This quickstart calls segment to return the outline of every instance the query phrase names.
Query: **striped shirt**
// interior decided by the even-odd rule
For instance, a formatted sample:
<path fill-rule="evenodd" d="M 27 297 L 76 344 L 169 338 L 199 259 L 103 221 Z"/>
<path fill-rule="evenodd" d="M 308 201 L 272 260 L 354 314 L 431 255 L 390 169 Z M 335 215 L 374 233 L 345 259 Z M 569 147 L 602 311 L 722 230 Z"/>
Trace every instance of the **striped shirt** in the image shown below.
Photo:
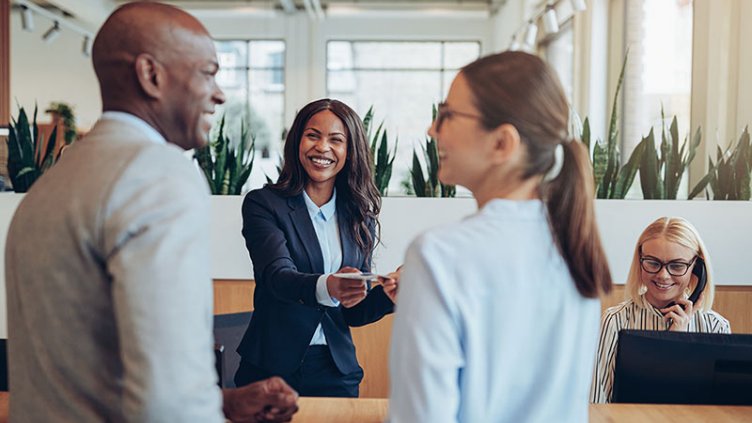
<path fill-rule="evenodd" d="M 610 402 L 612 397 L 613 382 L 618 336 L 618 332 L 623 329 L 640 330 L 668 330 L 669 324 L 660 311 L 645 301 L 643 301 L 645 305 L 639 304 L 630 299 L 606 310 L 601 321 L 600 335 L 590 396 L 590 401 L 594 403 L 601 403 Z M 697 310 L 689 323 L 688 332 L 711 333 L 730 333 L 730 325 L 728 321 L 715 311 L 707 311 Z"/>

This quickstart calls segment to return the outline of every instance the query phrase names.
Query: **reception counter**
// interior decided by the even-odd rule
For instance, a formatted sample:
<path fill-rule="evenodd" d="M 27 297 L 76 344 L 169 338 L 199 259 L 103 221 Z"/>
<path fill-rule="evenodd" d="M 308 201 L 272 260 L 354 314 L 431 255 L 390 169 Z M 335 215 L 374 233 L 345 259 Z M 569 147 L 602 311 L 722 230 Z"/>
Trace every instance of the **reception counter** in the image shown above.
<path fill-rule="evenodd" d="M 642 229 L 653 220 L 664 215 L 683 216 L 695 224 L 702 235 L 713 259 L 714 280 L 717 285 L 746 289 L 752 289 L 752 274 L 749 270 L 747 252 L 752 250 L 752 201 L 654 201 L 596 200 L 596 212 L 601 236 L 614 279 L 618 284 L 626 279 L 635 242 Z M 427 229 L 457 222 L 477 209 L 473 198 L 439 199 L 432 198 L 384 197 L 381 214 L 381 242 L 374 255 L 374 269 L 380 273 L 392 271 L 403 261 L 405 251 L 412 240 Z M 242 218 L 240 213 L 243 196 L 212 196 L 212 216 L 206 223 L 211 229 L 211 273 L 215 281 L 248 281 L 253 279 L 253 270 L 241 234 Z M 5 193 L 0 195 L 0 253 L 4 252 L 7 229 L 13 214 L 24 195 Z M 4 263 L 0 259 L 0 338 L 7 338 L 4 272 Z M 231 299 L 235 301 L 246 301 L 247 297 Z"/>
<path fill-rule="evenodd" d="M 678 423 L 706 423 L 710 422 L 739 423 L 752 421 L 752 407 L 722 406 L 647 405 L 634 404 L 595 404 L 590 406 L 589 423 L 640 423 L 649 422 Z M 293 423 L 372 423 L 383 422 L 387 416 L 388 403 L 387 399 L 350 399 L 328 398 L 301 398 L 299 402 L 300 410 L 293 419 Z"/>
<path fill-rule="evenodd" d="M 649 422 L 678 423 L 706 423 L 710 422 L 739 423 L 752 421 L 752 407 L 724 406 L 649 405 L 631 404 L 598 404 L 590 406 L 590 423 L 638 423 Z M 293 418 L 292 423 L 383 423 L 387 415 L 388 403 L 386 399 L 299 398 L 299 411 Z M 7 423 L 9 396 L 7 392 L 1 392 L 0 397 L 0 423 Z"/>

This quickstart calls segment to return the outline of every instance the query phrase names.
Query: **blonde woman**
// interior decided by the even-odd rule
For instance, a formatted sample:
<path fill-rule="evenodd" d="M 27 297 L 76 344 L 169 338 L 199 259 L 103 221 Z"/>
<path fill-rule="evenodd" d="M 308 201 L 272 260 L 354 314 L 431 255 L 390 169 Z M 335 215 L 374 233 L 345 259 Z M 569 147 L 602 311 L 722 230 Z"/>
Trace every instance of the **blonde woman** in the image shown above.
<path fill-rule="evenodd" d="M 626 285 L 627 300 L 606 310 L 602 319 L 600 336 L 591 391 L 591 401 L 595 403 L 611 402 L 615 361 L 619 330 L 626 329 L 659 330 L 712 333 L 730 333 L 730 326 L 728 321 L 712 309 L 714 294 L 710 257 L 696 229 L 685 219 L 678 217 L 661 217 L 649 225 L 640 236 L 636 246 Z M 705 266 L 705 286 L 695 304 L 688 298 L 698 285 L 700 266 Z"/>

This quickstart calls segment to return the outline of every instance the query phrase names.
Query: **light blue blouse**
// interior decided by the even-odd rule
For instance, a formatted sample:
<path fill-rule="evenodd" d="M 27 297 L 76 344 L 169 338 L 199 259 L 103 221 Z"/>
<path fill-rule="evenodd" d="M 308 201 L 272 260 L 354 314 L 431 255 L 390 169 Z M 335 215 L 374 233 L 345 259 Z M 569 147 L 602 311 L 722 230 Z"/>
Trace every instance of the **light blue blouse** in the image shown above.
<path fill-rule="evenodd" d="M 460 222 L 429 231 L 413 242 L 406 255 L 394 322 L 390 361 L 391 381 L 389 421 L 393 423 L 442 422 L 584 422 L 588 420 L 588 396 L 597 340 L 600 309 L 599 299 L 586 299 L 578 293 L 565 263 L 554 244 L 547 220 L 545 205 L 540 201 L 513 201 L 496 199 L 490 202 L 477 213 Z"/>
<path fill-rule="evenodd" d="M 340 269 L 342 261 L 342 251 L 336 211 L 336 188 L 330 200 L 319 208 L 311 199 L 304 190 L 303 195 L 319 244 L 322 254 L 325 274 L 321 275 L 317 281 L 316 292 L 317 301 L 324 306 L 335 307 L 339 305 L 339 301 L 329 296 L 326 280 L 329 275 Z M 319 323 L 309 345 L 327 345 L 326 339 L 321 325 Z"/>

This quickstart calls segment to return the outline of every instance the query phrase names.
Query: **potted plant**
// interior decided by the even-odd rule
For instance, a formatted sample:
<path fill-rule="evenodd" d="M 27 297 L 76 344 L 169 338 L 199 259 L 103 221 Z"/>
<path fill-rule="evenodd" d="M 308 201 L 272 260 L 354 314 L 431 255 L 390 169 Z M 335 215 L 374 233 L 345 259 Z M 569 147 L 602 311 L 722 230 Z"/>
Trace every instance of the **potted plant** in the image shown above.
<path fill-rule="evenodd" d="M 364 116 L 363 123 L 367 138 L 370 142 L 370 147 L 371 159 L 374 182 L 381 195 L 386 197 L 392 173 L 393 162 L 396 157 L 398 138 L 395 142 L 394 150 L 389 153 L 387 130 L 383 127 L 384 123 L 383 120 L 373 134 L 372 127 L 374 113 L 372 105 Z"/>
<path fill-rule="evenodd" d="M 204 147 L 195 150 L 194 157 L 208 182 L 212 194 L 219 195 L 240 195 L 243 187 L 251 173 L 255 156 L 255 138 L 249 131 L 248 126 L 241 121 L 240 141 L 233 142 L 225 133 L 225 115 L 221 119 L 216 139 Z"/>
<path fill-rule="evenodd" d="M 53 128 L 48 139 L 44 143 L 44 134 L 40 134 L 37 122 L 37 107 L 35 106 L 32 122 L 30 123 L 24 108 L 20 106 L 18 118 L 12 120 L 7 142 L 8 150 L 8 171 L 14 191 L 18 193 L 25 193 L 41 175 L 53 165 L 60 156 L 55 154 L 57 150 L 57 127 Z"/>

